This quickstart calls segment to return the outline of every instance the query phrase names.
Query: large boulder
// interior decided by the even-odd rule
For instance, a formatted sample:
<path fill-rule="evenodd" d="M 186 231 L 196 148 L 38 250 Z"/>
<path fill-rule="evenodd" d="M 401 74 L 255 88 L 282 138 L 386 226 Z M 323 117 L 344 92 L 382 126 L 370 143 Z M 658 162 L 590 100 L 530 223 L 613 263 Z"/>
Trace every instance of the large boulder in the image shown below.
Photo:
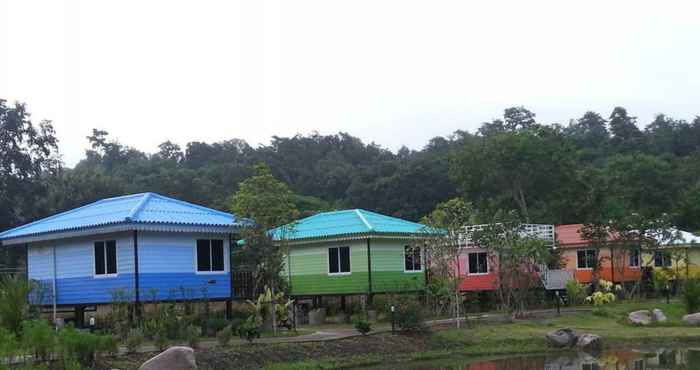
<path fill-rule="evenodd" d="M 628 318 L 629 322 L 635 325 L 640 325 L 644 326 L 648 325 L 652 323 L 652 315 L 650 311 L 646 310 L 640 310 L 629 313 Z"/>
<path fill-rule="evenodd" d="M 568 328 L 563 328 L 550 332 L 546 334 L 546 339 L 549 344 L 550 345 L 556 348 L 563 348 L 570 347 L 574 346 L 577 342 L 578 336 L 574 329 Z"/>
<path fill-rule="evenodd" d="M 576 345 L 580 349 L 591 352 L 592 351 L 594 352 L 602 350 L 602 338 L 596 334 L 585 333 L 578 337 Z"/>
<path fill-rule="evenodd" d="M 694 313 L 692 314 L 684 315 L 682 319 L 683 322 L 688 325 L 691 325 L 695 326 L 700 325 L 700 313 Z"/>
<path fill-rule="evenodd" d="M 653 321 L 656 322 L 666 322 L 667 320 L 667 318 L 663 311 L 659 309 L 653 309 L 652 313 L 653 315 Z"/>
<path fill-rule="evenodd" d="M 177 346 L 169 348 L 156 356 L 145 362 L 138 370 L 196 370 L 197 366 L 195 360 L 194 351 L 191 347 Z"/>

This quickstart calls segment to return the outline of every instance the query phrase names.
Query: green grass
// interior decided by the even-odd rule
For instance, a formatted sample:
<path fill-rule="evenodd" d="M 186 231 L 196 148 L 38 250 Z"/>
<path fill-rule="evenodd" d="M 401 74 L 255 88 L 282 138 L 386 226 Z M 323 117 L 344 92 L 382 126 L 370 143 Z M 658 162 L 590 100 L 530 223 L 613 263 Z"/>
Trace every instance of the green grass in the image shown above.
<path fill-rule="evenodd" d="M 591 333 L 601 335 L 606 346 L 610 348 L 661 344 L 668 346 L 700 343 L 700 327 L 692 327 L 682 326 L 681 319 L 686 310 L 680 301 L 672 301 L 670 305 L 661 300 L 614 303 L 591 311 L 538 320 L 522 320 L 511 323 L 477 323 L 474 327 L 463 329 L 451 329 L 436 331 L 430 336 L 428 350 L 416 353 L 388 357 L 384 354 L 369 354 L 351 357 L 319 359 L 289 364 L 276 364 L 263 368 L 267 370 L 316 370 L 345 369 L 378 365 L 391 361 L 395 362 L 410 361 L 434 361 L 457 357 L 471 359 L 495 356 L 530 354 L 556 351 L 547 345 L 545 338 L 546 333 L 557 328 L 572 327 L 580 333 Z M 668 322 L 655 324 L 647 327 L 637 327 L 626 322 L 627 315 L 630 311 L 659 308 L 668 316 Z"/>

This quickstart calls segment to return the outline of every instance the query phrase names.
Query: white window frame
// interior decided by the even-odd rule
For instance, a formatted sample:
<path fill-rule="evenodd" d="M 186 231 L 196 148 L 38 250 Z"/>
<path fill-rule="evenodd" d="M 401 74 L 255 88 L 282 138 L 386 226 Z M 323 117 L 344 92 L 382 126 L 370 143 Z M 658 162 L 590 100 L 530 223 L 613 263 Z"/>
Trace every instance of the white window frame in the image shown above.
<path fill-rule="evenodd" d="M 193 252 L 193 263 L 195 274 L 200 275 L 215 275 L 224 274 L 228 273 L 228 264 L 226 256 L 227 256 L 226 240 L 219 238 L 196 238 L 194 242 Z M 213 268 L 212 240 L 221 240 L 223 243 L 223 270 L 218 270 L 200 271 L 198 264 L 198 248 L 197 244 L 199 240 L 206 240 L 209 242 L 210 260 L 210 269 Z"/>
<path fill-rule="evenodd" d="M 467 255 L 466 267 L 468 275 L 487 275 L 490 273 L 489 270 L 490 264 L 489 259 L 488 252 L 484 251 L 481 251 L 477 252 L 468 252 Z M 473 254 L 485 254 L 486 256 L 486 272 L 471 272 L 471 267 L 469 262 L 470 256 Z M 478 255 L 477 257 L 477 266 L 478 264 Z"/>
<path fill-rule="evenodd" d="M 424 271 L 423 269 L 424 267 L 423 248 L 419 246 L 415 246 L 405 245 L 403 249 L 403 262 L 404 272 L 407 273 L 420 273 Z M 407 248 L 417 248 L 419 249 L 420 261 L 421 261 L 420 265 L 420 269 L 415 269 L 415 262 L 414 260 L 413 266 L 414 268 L 410 270 L 406 270 L 406 252 Z"/>
<path fill-rule="evenodd" d="M 653 257 L 654 261 L 654 267 L 657 268 L 669 268 L 673 267 L 673 260 L 671 256 L 668 252 L 661 250 L 655 250 L 654 253 Z M 661 254 L 662 264 L 661 266 L 657 265 L 656 262 L 656 256 L 657 254 Z M 671 262 L 667 265 L 663 262 L 667 259 Z"/>
<path fill-rule="evenodd" d="M 595 249 L 586 248 L 584 249 L 580 249 L 576 250 L 576 269 L 579 270 L 593 270 L 593 267 L 579 267 L 579 252 L 584 252 L 593 251 L 594 255 L 594 257 L 597 261 L 598 257 L 598 254 Z M 586 262 L 588 262 L 587 253 L 586 254 Z"/>
<path fill-rule="evenodd" d="M 117 277 L 119 274 L 119 261 L 118 244 L 116 239 L 110 239 L 108 240 L 94 240 L 91 248 L 92 252 L 93 270 L 93 278 L 108 278 Z M 97 274 L 97 268 L 95 250 L 95 243 L 103 243 L 104 256 L 105 270 L 105 274 Z M 107 273 L 107 258 L 108 260 L 107 251 L 107 242 L 111 242 L 112 240 L 115 244 L 115 263 L 116 273 Z"/>
<path fill-rule="evenodd" d="M 639 269 L 641 265 L 641 249 L 639 248 L 635 248 L 631 250 L 628 262 L 629 268 L 635 269 Z M 632 261 L 633 255 L 634 257 L 636 252 L 636 265 L 632 265 Z"/>
<path fill-rule="evenodd" d="M 352 251 L 350 246 L 336 246 L 332 247 L 329 247 L 326 249 L 327 253 L 326 259 L 327 267 L 327 274 L 330 276 L 334 276 L 351 275 L 352 271 L 351 253 Z M 338 249 L 338 268 L 339 272 L 330 272 L 330 249 Z M 349 272 L 341 272 L 341 258 L 340 249 L 342 248 L 348 248 L 348 262 Z"/>

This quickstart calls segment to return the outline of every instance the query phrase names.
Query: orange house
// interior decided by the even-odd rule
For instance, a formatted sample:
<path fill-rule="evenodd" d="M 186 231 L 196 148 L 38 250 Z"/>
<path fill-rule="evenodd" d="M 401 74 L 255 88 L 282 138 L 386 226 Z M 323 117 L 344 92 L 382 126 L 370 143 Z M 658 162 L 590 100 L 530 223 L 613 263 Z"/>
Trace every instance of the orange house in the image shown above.
<path fill-rule="evenodd" d="M 601 265 L 598 271 L 599 278 L 616 283 L 621 283 L 639 280 L 641 272 L 641 249 L 616 248 L 614 237 L 610 236 L 609 245 L 598 250 L 592 248 L 589 241 L 584 239 L 581 234 L 582 224 L 556 225 L 555 231 L 559 247 L 562 251 L 562 258 L 566 269 L 574 272 L 575 279 L 581 283 L 591 283 L 595 266 L 597 262 Z"/>

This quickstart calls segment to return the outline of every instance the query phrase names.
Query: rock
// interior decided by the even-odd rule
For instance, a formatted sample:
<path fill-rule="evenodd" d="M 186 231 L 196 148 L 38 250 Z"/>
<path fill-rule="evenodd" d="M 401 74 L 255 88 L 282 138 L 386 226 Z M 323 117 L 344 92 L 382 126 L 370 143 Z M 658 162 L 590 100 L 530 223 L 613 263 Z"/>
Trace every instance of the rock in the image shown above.
<path fill-rule="evenodd" d="M 546 334 L 546 339 L 549 344 L 554 347 L 558 348 L 573 347 L 577 342 L 578 337 L 574 329 L 569 328 L 561 328 Z"/>
<path fill-rule="evenodd" d="M 590 351 L 598 351 L 602 350 L 602 338 L 596 334 L 585 333 L 578 337 L 576 344 L 577 347 L 583 350 Z"/>
<path fill-rule="evenodd" d="M 667 318 L 663 311 L 659 309 L 655 309 L 652 311 L 653 315 L 653 321 L 658 322 L 666 322 L 667 320 Z"/>
<path fill-rule="evenodd" d="M 700 325 L 700 313 L 694 313 L 692 314 L 684 315 L 682 319 L 685 324 L 694 326 L 696 325 Z"/>
<path fill-rule="evenodd" d="M 169 348 L 156 356 L 145 362 L 138 370 L 196 370 L 197 366 L 195 360 L 194 351 L 191 347 L 177 346 Z"/>
<path fill-rule="evenodd" d="M 652 315 L 650 311 L 646 310 L 639 310 L 641 311 L 636 311 L 629 313 L 628 318 L 629 322 L 635 325 L 640 325 L 645 326 L 651 324 L 652 320 Z"/>

